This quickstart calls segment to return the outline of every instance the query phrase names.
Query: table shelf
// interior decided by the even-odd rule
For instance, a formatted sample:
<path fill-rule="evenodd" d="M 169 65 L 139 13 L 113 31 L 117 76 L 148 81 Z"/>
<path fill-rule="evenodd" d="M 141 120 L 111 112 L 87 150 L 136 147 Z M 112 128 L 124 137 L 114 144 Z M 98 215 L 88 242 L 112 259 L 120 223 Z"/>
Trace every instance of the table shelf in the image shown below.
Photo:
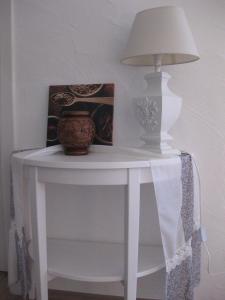
<path fill-rule="evenodd" d="M 52 277 L 60 277 L 73 280 L 93 282 L 111 282 L 124 280 L 124 244 L 120 243 L 83 241 L 60 239 L 52 239 L 48 239 L 48 274 Z M 139 278 L 153 273 L 165 267 L 162 247 L 158 246 L 139 245 L 139 260 L 137 277 Z"/>

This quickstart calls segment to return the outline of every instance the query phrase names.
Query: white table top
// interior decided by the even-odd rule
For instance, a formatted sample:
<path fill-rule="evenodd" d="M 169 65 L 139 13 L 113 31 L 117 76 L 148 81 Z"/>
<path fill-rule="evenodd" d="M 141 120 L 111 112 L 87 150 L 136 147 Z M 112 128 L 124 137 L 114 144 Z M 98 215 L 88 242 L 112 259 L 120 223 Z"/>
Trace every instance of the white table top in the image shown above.
<path fill-rule="evenodd" d="M 23 162 L 24 165 L 40 167 L 54 168 L 83 169 L 113 169 L 136 168 L 142 168 L 151 167 L 151 160 L 157 160 L 162 163 L 168 162 L 170 158 L 159 156 L 147 151 L 136 148 L 127 148 L 112 146 L 108 146 L 92 145 L 88 155 L 80 156 L 72 156 L 64 155 L 62 147 L 59 145 L 38 150 L 34 150 L 19 152 L 13 155 L 14 159 L 18 159 L 18 160 Z"/>

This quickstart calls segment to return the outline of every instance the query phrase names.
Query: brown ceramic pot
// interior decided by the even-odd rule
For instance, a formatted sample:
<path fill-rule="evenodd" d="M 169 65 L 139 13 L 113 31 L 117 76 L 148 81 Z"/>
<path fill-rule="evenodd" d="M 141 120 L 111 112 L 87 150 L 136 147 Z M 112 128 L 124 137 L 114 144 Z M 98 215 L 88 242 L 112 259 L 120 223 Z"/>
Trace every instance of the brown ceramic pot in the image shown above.
<path fill-rule="evenodd" d="M 88 154 L 88 150 L 89 146 L 92 142 L 95 132 L 95 127 L 94 123 L 91 118 L 88 111 L 65 111 L 62 117 L 59 122 L 58 127 L 58 135 L 60 143 L 64 146 L 64 151 L 66 155 L 84 155 Z"/>

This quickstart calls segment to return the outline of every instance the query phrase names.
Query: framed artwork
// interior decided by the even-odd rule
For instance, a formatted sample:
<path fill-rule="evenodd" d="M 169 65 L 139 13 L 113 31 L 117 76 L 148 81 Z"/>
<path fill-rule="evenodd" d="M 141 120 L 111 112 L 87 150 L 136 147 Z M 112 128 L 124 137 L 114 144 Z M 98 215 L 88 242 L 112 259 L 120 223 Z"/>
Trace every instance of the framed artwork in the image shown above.
<path fill-rule="evenodd" d="M 86 84 L 64 85 L 55 85 L 49 87 L 49 98 L 48 115 L 47 138 L 47 146 L 51 146 L 59 144 L 57 129 L 59 119 L 64 111 L 88 111 L 95 124 L 96 132 L 93 142 L 93 144 L 106 145 L 113 145 L 113 118 L 114 96 L 114 84 L 110 83 L 106 83 L 104 84 Z"/>

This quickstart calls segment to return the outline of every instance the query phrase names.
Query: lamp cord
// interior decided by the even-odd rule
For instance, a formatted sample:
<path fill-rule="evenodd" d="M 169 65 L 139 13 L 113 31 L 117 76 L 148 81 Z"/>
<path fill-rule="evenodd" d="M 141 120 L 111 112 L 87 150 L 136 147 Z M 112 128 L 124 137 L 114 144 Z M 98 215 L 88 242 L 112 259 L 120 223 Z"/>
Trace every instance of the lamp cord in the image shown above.
<path fill-rule="evenodd" d="M 201 224 L 203 224 L 202 219 L 203 221 L 202 213 L 203 199 L 201 193 L 201 185 L 200 174 L 198 166 L 194 156 L 192 154 L 192 159 L 196 168 L 198 180 L 199 188 L 200 207 L 200 216 L 201 232 L 203 245 L 205 249 L 207 256 L 207 271 L 209 275 L 214 276 L 225 275 L 225 272 L 212 272 L 212 255 L 207 244 L 207 235 L 204 226 Z"/>

